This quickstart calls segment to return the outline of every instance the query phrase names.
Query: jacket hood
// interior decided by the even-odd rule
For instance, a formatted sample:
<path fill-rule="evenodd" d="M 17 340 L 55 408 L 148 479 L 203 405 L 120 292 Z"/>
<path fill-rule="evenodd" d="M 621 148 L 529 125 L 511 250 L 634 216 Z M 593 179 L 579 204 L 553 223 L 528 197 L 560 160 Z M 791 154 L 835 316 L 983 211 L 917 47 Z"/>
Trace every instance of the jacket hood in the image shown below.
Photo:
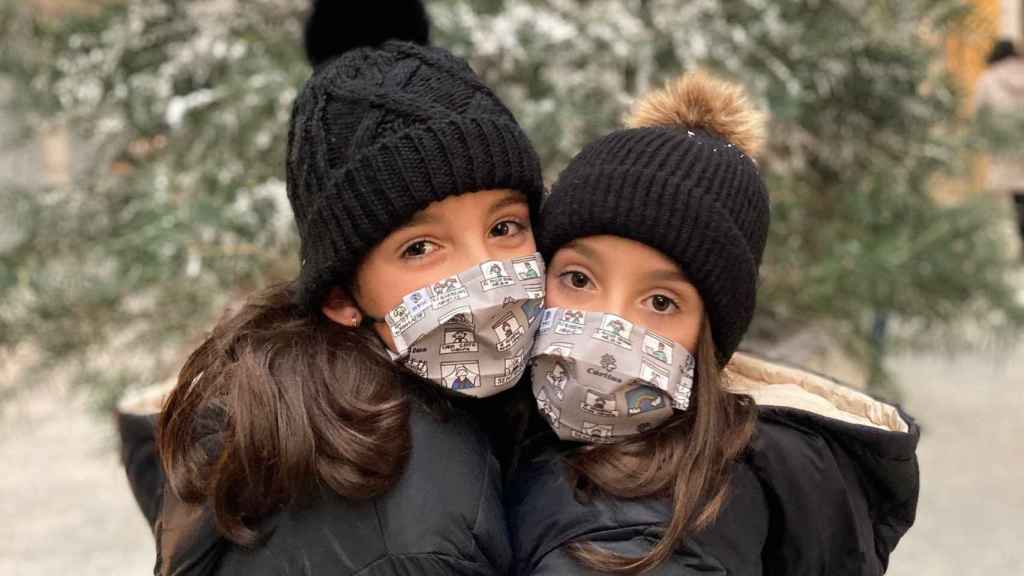
<path fill-rule="evenodd" d="M 728 391 L 750 395 L 759 407 L 773 407 L 800 410 L 818 415 L 824 419 L 896 433 L 910 433 L 910 425 L 897 407 L 885 403 L 827 377 L 796 367 L 758 357 L 748 353 L 737 353 L 725 369 Z"/>
<path fill-rule="evenodd" d="M 729 391 L 751 395 L 759 409 L 759 425 L 748 460 L 760 478 L 773 508 L 773 539 L 765 548 L 773 552 L 765 567 L 780 566 L 786 574 L 817 574 L 821 566 L 831 566 L 830 574 L 876 574 L 884 572 L 891 552 L 914 521 L 919 490 L 919 470 L 915 450 L 921 433 L 916 423 L 898 407 L 887 404 L 828 378 L 805 370 L 738 353 L 726 369 Z M 852 506 L 851 501 L 865 504 Z"/>

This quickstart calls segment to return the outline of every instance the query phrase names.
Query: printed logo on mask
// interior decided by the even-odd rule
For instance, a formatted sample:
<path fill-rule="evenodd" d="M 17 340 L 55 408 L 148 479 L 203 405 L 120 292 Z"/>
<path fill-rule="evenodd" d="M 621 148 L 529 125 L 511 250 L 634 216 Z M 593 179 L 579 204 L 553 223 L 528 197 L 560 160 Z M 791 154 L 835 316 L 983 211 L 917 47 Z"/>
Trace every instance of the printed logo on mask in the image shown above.
<path fill-rule="evenodd" d="M 542 311 L 540 326 L 530 361 L 534 367 L 532 384 L 538 408 L 558 435 L 563 439 L 602 443 L 612 442 L 656 427 L 672 415 L 673 411 L 688 409 L 696 362 L 689 351 L 671 340 L 613 314 L 553 308 Z"/>

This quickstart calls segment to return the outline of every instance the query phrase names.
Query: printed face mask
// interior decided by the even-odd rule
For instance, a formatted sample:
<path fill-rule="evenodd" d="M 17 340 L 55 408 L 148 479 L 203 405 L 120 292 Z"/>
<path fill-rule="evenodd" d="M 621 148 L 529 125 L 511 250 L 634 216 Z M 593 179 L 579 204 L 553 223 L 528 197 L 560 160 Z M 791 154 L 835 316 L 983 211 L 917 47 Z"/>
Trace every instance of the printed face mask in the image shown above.
<path fill-rule="evenodd" d="M 676 410 L 688 409 L 695 368 L 695 360 L 692 354 L 677 343 L 615 315 L 558 308 L 544 309 L 531 359 L 533 391 L 539 408 L 560 438 L 585 442 L 606 443 L 653 428 L 667 419 Z"/>
<path fill-rule="evenodd" d="M 544 300 L 544 263 L 539 253 L 531 256 L 504 261 L 489 261 L 410 293 L 385 318 L 393 336 L 396 352 L 390 356 L 421 376 L 443 387 L 469 396 L 484 397 L 502 392 L 516 383 L 524 372 L 527 353 L 532 346 Z"/>

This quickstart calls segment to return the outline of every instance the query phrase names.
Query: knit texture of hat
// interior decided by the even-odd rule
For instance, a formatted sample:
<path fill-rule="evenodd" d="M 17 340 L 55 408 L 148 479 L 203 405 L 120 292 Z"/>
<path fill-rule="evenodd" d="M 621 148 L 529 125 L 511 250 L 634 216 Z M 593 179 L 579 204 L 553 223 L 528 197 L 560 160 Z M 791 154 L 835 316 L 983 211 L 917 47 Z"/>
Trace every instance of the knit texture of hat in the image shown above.
<path fill-rule="evenodd" d="M 754 315 L 759 268 L 769 227 L 769 199 L 756 164 L 751 157 L 760 141 L 760 115 L 750 109 L 739 87 L 694 73 L 642 99 L 628 120 L 635 127 L 616 131 L 586 146 L 558 177 L 543 207 L 536 241 L 547 260 L 561 247 L 574 240 L 595 235 L 616 235 L 653 247 L 674 260 L 702 297 L 721 365 L 725 364 L 736 350 Z"/>
<path fill-rule="evenodd" d="M 426 43 L 428 26 L 419 2 L 374 2 L 356 15 L 341 7 L 364 4 L 324 0 L 316 2 L 306 28 L 307 55 L 316 68 L 294 103 L 289 129 L 286 165 L 288 194 L 301 240 L 301 266 L 297 294 L 298 303 L 309 310 L 318 309 L 330 287 L 350 283 L 360 262 L 369 250 L 430 203 L 467 192 L 498 189 L 518 190 L 526 195 L 533 217 L 537 217 L 543 189 L 540 165 L 534 149 L 510 111 L 476 76 L 467 63 L 445 50 L 408 41 Z"/>

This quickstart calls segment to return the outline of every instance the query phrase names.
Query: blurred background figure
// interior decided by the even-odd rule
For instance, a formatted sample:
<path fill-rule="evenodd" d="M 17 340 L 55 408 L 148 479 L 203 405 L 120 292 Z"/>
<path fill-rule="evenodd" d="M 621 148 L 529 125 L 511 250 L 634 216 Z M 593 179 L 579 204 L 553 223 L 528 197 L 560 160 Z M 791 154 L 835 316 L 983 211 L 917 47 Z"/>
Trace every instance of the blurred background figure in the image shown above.
<path fill-rule="evenodd" d="M 987 114 L 994 126 L 1004 122 L 1024 121 L 1024 59 L 1011 39 L 1003 38 L 996 43 L 987 59 L 988 67 L 978 80 L 975 95 L 975 106 L 981 114 Z M 988 167 L 986 186 L 991 191 L 1008 195 L 1012 198 L 1015 208 L 1017 227 L 1022 244 L 1019 257 L 1024 261 L 1024 142 L 1018 139 L 1009 143 L 1006 149 L 994 152 Z"/>

